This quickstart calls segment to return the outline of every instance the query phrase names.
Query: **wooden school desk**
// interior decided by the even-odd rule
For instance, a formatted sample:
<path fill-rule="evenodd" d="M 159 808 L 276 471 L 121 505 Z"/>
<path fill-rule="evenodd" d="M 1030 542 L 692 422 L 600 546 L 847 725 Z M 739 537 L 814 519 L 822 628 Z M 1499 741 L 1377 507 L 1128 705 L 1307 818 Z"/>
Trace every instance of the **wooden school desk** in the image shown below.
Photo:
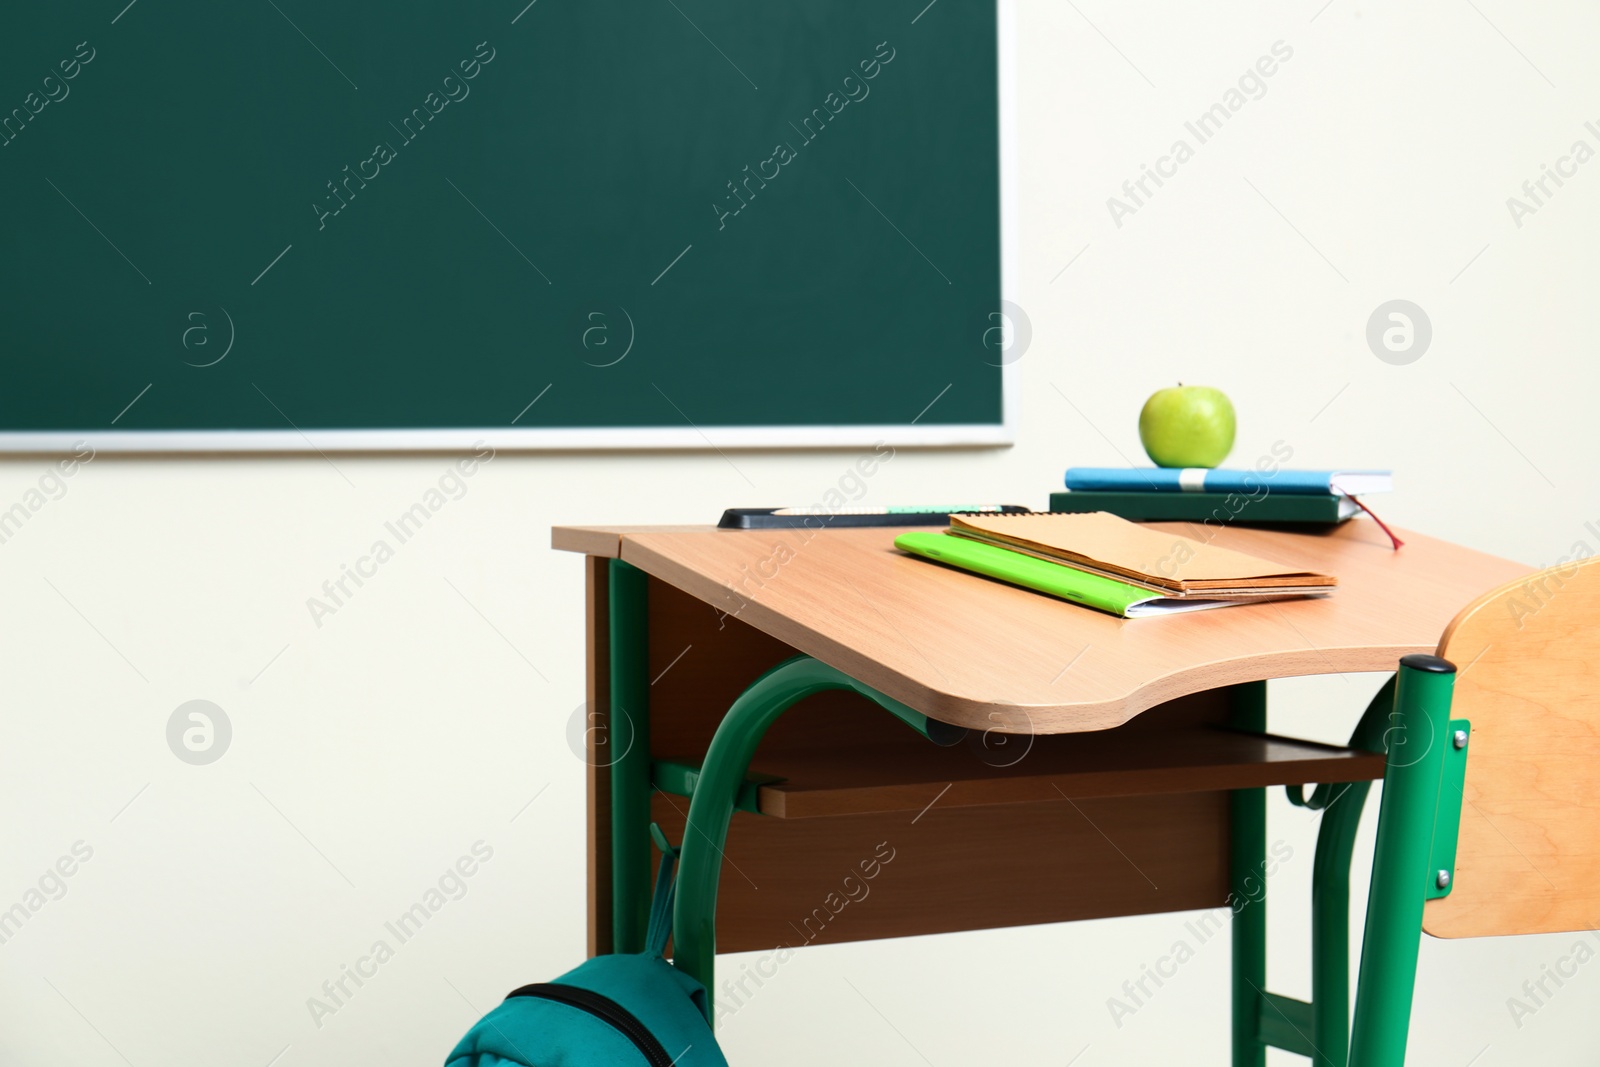
<path fill-rule="evenodd" d="M 1265 679 L 1329 673 L 1393 671 L 1400 656 L 1433 650 L 1448 622 L 1474 597 L 1530 568 L 1407 531 L 1398 553 L 1373 523 L 1356 519 L 1330 532 L 1292 533 L 1232 527 L 1214 531 L 1215 544 L 1339 577 L 1333 597 L 1127 621 L 896 552 L 897 529 L 742 531 L 697 527 L 556 527 L 552 546 L 587 556 L 589 951 L 638 951 L 643 943 L 653 868 L 652 820 L 681 848 L 675 960 L 713 991 L 713 953 L 1227 906 L 1232 910 L 1234 1064 L 1261 1066 L 1269 1044 L 1343 1067 L 1348 1027 L 1349 856 L 1369 781 L 1383 777 L 1388 688 L 1375 698 L 1347 748 L 1267 734 Z M 1358 782 L 1301 799 L 1326 810 L 1319 832 L 1313 900 L 1313 996 L 1310 1004 L 1265 992 L 1266 787 Z M 1191 524 L 1154 524 L 1156 529 L 1197 537 Z"/>

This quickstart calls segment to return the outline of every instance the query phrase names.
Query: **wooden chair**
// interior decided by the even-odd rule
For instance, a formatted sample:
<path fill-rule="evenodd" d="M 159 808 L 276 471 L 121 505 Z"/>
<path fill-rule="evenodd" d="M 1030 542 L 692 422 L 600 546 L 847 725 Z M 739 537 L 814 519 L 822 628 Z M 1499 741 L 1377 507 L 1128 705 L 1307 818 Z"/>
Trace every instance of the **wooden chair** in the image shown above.
<path fill-rule="evenodd" d="M 1351 1067 L 1399 1067 L 1404 1061 L 1421 931 L 1443 938 L 1596 930 L 1600 919 L 1600 557 L 1551 568 L 1488 593 L 1462 611 L 1445 631 L 1436 656 L 1407 656 L 1401 662 L 1387 745 L 1388 752 L 1349 1059 Z"/>

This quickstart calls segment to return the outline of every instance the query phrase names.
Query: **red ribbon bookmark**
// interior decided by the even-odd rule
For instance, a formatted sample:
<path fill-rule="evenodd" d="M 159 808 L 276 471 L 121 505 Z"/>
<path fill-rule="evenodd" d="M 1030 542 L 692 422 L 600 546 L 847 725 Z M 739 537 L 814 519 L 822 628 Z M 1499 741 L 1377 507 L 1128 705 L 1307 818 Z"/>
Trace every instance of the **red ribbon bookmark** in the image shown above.
<path fill-rule="evenodd" d="M 1350 499 L 1377 524 L 1390 539 L 1392 543 L 1392 549 L 1397 550 L 1405 544 L 1394 533 L 1367 505 L 1354 495 L 1348 495 Z"/>

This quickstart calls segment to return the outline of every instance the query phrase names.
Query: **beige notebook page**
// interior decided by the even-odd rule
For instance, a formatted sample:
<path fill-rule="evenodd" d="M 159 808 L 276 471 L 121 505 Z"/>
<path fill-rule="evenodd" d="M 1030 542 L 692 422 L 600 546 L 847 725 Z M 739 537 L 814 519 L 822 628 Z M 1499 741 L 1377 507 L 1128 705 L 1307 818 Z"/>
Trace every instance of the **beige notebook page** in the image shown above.
<path fill-rule="evenodd" d="M 1144 527 L 1107 512 L 1079 513 L 951 516 L 952 529 L 967 529 L 1045 552 L 1078 557 L 1160 581 L 1225 581 L 1315 575 L 1243 553 Z"/>

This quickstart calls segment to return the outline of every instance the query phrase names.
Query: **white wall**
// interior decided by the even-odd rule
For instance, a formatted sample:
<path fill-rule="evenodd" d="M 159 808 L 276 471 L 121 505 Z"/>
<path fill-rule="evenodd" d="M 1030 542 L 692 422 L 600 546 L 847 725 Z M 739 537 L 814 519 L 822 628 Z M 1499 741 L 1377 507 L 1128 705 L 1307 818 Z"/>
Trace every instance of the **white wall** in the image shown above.
<path fill-rule="evenodd" d="M 305 603 L 447 471 L 446 458 L 94 460 L 0 549 L 5 694 L 0 751 L 0 909 L 12 905 L 80 840 L 94 853 L 0 950 L 0 1062 L 11 1065 L 436 1063 L 471 1021 L 517 983 L 552 977 L 583 958 L 582 764 L 567 747 L 566 722 L 583 695 L 580 560 L 546 549 L 551 523 L 708 522 L 725 505 L 812 501 L 842 474 L 850 454 L 498 456 L 342 608 L 315 626 Z M 1395 522 L 1536 565 L 1556 560 L 1600 525 L 1594 470 L 1600 162 L 1587 165 L 1519 228 L 1505 200 L 1580 137 L 1599 149 L 1600 77 L 1591 59 L 1600 13 L 1574 0 L 1528 7 L 1497 0 L 1168 3 L 1020 0 L 1021 302 L 1031 318 L 1018 446 L 1004 451 L 901 453 L 870 481 L 868 502 L 988 498 L 1042 505 L 1064 467 L 1139 456 L 1134 414 L 1147 392 L 1180 378 L 1224 387 L 1242 413 L 1236 460 L 1248 461 L 1281 438 L 1303 465 L 1393 465 L 1401 487 L 1382 507 Z M 1147 1006 L 1115 1026 L 1105 1001 L 1183 934 L 1183 915 L 805 950 L 727 1024 L 723 1038 L 741 1063 L 1225 1064 L 1227 942 L 1208 943 Z M 1424 944 L 1412 1061 L 1431 1064 L 1590 1064 L 1600 1046 L 1600 966 L 1585 969 L 1519 1027 L 1506 1003 L 1576 938 Z M 1115 226 L 1105 202 L 1280 39 L 1294 56 L 1147 204 Z M 480 839 L 494 850 L 454 900 L 319 1028 L 306 1002 Z M 1274 883 L 1272 988 L 1305 997 L 1313 819 L 1274 799 L 1271 834 L 1294 849 Z M 1368 676 L 1275 683 L 1275 728 L 1339 740 L 1379 681 Z M 1415 300 L 1433 319 L 1433 347 L 1409 366 L 1381 363 L 1363 341 L 1368 314 L 1392 298 Z M 225 708 L 235 734 L 222 761 L 198 768 L 176 760 L 164 738 L 169 715 L 192 698 Z M 28 457 L 0 464 L 0 507 L 20 499 L 46 465 Z M 919 246 L 937 249 L 939 219 L 911 222 Z"/>

